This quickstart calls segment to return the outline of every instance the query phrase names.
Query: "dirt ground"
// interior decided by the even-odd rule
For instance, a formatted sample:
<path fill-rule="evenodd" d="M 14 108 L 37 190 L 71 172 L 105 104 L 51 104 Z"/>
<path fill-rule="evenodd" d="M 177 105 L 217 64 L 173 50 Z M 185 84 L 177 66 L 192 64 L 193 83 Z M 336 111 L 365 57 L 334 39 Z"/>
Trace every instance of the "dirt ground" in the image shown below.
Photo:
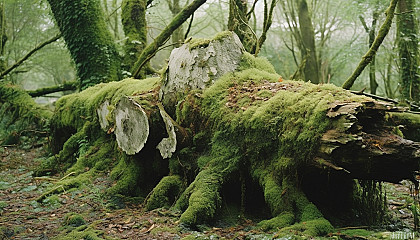
<path fill-rule="evenodd" d="M 113 183 L 106 174 L 94 180 L 92 184 L 56 195 L 49 196 L 40 202 L 35 200 L 52 186 L 54 181 L 64 176 L 52 176 L 48 178 L 37 178 L 32 176 L 33 170 L 40 162 L 45 153 L 42 146 L 27 149 L 1 146 L 0 151 L 0 239 L 64 239 L 127 239 L 276 239 L 276 233 L 265 233 L 258 231 L 255 227 L 256 223 L 251 220 L 243 219 L 240 223 L 233 226 L 213 227 L 204 226 L 200 231 L 194 231 L 181 227 L 178 222 L 179 213 L 163 209 L 159 209 L 147 212 L 143 210 L 142 203 L 115 202 L 104 198 L 102 193 Z M 339 229 L 323 239 L 408 239 L 417 238 L 413 231 L 414 223 L 409 204 L 415 200 L 410 194 L 410 184 L 387 184 L 385 187 L 390 210 L 395 219 L 399 220 L 399 224 L 395 229 L 375 231 L 364 227 Z M 299 236 L 292 234 L 288 237 L 282 239 L 312 239 L 307 236 Z M 81 222 L 70 222 L 71 216 L 82 216 Z"/>

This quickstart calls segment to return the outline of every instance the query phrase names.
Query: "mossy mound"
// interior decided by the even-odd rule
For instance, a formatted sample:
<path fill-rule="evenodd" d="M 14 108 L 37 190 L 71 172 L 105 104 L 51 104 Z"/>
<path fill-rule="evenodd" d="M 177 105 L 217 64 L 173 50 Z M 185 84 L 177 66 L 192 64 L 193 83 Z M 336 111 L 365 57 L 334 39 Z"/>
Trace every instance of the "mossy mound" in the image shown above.
<path fill-rule="evenodd" d="M 25 136 L 33 137 L 34 136 L 46 136 L 45 132 L 48 128 L 49 119 L 51 118 L 53 112 L 48 109 L 37 105 L 31 97 L 21 88 L 17 86 L 5 83 L 0 83 L 0 143 L 3 145 L 13 145 L 19 143 L 20 137 Z"/>

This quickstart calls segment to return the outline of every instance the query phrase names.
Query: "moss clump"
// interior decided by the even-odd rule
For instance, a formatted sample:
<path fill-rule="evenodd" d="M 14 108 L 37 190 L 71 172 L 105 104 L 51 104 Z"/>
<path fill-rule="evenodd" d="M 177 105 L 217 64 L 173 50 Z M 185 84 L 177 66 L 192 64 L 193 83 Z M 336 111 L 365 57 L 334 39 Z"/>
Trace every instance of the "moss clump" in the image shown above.
<path fill-rule="evenodd" d="M 210 43 L 211 41 L 210 39 L 198 38 L 192 38 L 189 42 L 189 49 L 190 51 L 197 48 L 203 48 L 207 47 Z"/>
<path fill-rule="evenodd" d="M 80 214 L 72 213 L 68 213 L 67 215 L 66 213 L 64 220 L 63 225 L 66 226 L 78 227 L 86 224 L 85 220 L 84 219 Z"/>
<path fill-rule="evenodd" d="M 146 209 L 149 210 L 155 209 L 161 207 L 169 208 L 173 205 L 175 201 L 179 196 L 183 188 L 183 184 L 182 180 L 179 176 L 176 175 L 172 176 L 168 176 L 164 177 L 154 189 L 153 189 L 149 199 L 147 200 L 146 205 Z"/>
<path fill-rule="evenodd" d="M 212 41 L 219 41 L 227 37 L 231 37 L 232 36 L 232 32 L 228 31 L 224 31 L 224 32 L 217 33 L 212 39 L 196 38 L 193 38 L 189 40 L 188 45 L 189 43 L 189 49 L 190 51 L 197 48 L 204 48 L 208 46 Z"/>
<path fill-rule="evenodd" d="M 293 213 L 287 212 L 285 212 L 275 217 L 268 220 L 264 220 L 260 222 L 257 226 L 259 228 L 264 231 L 270 231 L 275 230 L 289 226 L 295 222 L 295 217 Z"/>
<path fill-rule="evenodd" d="M 254 69 L 256 69 L 267 72 L 267 73 L 271 73 L 275 74 L 276 72 L 272 64 L 268 62 L 268 60 L 264 58 L 258 58 L 254 57 L 251 53 L 245 52 L 244 53 L 241 60 L 239 70 Z"/>
<path fill-rule="evenodd" d="M 403 128 L 396 127 L 395 132 L 399 133 L 396 135 L 398 135 L 402 134 L 404 137 L 413 141 L 420 141 L 420 115 L 416 114 L 402 113 L 388 113 L 388 121 L 389 121 L 391 125 L 399 125 Z"/>
<path fill-rule="evenodd" d="M 85 226 L 87 225 L 83 225 L 76 228 L 69 232 L 65 231 L 64 231 L 59 235 L 55 237 L 51 238 L 53 239 L 62 240 L 71 240 L 78 239 L 91 240 L 95 240 L 112 239 L 110 238 L 105 237 L 103 231 L 93 229 L 90 227 Z"/>

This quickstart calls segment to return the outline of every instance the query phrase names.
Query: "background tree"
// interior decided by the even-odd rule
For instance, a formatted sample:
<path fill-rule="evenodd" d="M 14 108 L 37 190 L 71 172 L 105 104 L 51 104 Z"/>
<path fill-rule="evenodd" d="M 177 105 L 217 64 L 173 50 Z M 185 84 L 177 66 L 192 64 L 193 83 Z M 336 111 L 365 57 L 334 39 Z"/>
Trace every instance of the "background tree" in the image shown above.
<path fill-rule="evenodd" d="M 400 0 L 398 4 L 397 25 L 397 32 L 398 50 L 400 63 L 400 67 L 401 99 L 419 102 L 420 100 L 420 86 L 419 64 L 420 62 L 419 57 L 418 22 L 416 16 L 415 0 Z"/>
<path fill-rule="evenodd" d="M 74 61 L 76 65 L 77 73 L 80 83 L 80 88 L 84 89 L 88 87 L 102 82 L 106 82 L 114 80 L 119 80 L 121 76 L 121 61 L 115 44 L 109 31 L 108 30 L 99 0 L 88 0 L 90 1 L 80 0 L 73 1 L 67 0 L 63 1 L 59 0 L 48 0 L 50 6 L 56 20 L 57 25 L 62 33 Z"/>
<path fill-rule="evenodd" d="M 376 6 L 373 12 L 372 17 L 371 25 L 369 27 L 367 24 L 365 20 L 362 16 L 359 16 L 359 17 L 364 28 L 366 32 L 369 36 L 369 47 L 371 47 L 375 39 L 376 33 L 376 24 L 378 20 L 379 14 L 379 9 L 380 5 L 379 4 L 379 0 L 377 0 L 375 4 Z M 376 89 L 377 91 L 378 84 L 376 80 L 376 71 L 375 67 L 376 63 L 376 55 L 372 57 L 372 61 L 369 65 L 369 73 L 370 91 L 372 94 L 376 94 Z"/>
<path fill-rule="evenodd" d="M 2 1 L 0 4 L 0 72 L 3 72 L 6 68 L 7 65 L 5 59 L 5 46 L 7 39 L 7 37 L 5 29 L 6 29 L 5 18 L 4 4 Z"/>
<path fill-rule="evenodd" d="M 147 0 L 123 0 L 122 3 L 122 18 L 121 18 L 124 31 L 126 38 L 124 45 L 124 63 L 126 71 L 130 72 L 133 71 L 132 67 L 133 67 L 139 56 L 142 51 L 143 51 L 147 44 L 147 29 L 146 14 L 146 10 Z"/>

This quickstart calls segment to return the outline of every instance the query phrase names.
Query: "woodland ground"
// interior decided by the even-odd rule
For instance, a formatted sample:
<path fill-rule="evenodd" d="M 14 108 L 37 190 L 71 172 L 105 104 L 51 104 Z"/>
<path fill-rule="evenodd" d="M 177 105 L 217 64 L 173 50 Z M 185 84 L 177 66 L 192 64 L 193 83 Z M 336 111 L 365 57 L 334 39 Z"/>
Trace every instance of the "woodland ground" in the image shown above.
<path fill-rule="evenodd" d="M 201 231 L 193 231 L 178 226 L 179 213 L 162 209 L 146 212 L 142 206 L 142 201 L 135 203 L 118 199 L 107 199 L 102 196 L 105 189 L 113 184 L 106 173 L 94 180 L 91 184 L 56 195 L 49 196 L 40 202 L 35 200 L 52 185 L 51 181 L 57 180 L 63 177 L 58 175 L 47 178 L 37 178 L 32 176 L 33 170 L 47 153 L 42 145 L 35 147 L 29 145 L 16 147 L 0 147 L 0 239 L 62 239 L 66 236 L 70 239 L 211 239 L 276 239 L 276 233 L 266 233 L 258 231 L 255 227 L 256 221 L 243 218 L 233 224 L 228 221 L 215 223 L 214 227 L 203 226 Z M 358 228 L 342 228 L 324 238 L 327 239 L 408 239 L 413 237 L 413 217 L 407 204 L 413 201 L 408 187 L 403 185 L 386 184 L 387 196 L 390 211 L 397 223 L 393 228 L 372 230 L 362 226 Z M 313 239 L 309 236 L 299 236 L 292 232 L 289 237 L 282 239 Z M 70 216 L 77 216 L 78 213 L 84 220 L 69 222 Z"/>

